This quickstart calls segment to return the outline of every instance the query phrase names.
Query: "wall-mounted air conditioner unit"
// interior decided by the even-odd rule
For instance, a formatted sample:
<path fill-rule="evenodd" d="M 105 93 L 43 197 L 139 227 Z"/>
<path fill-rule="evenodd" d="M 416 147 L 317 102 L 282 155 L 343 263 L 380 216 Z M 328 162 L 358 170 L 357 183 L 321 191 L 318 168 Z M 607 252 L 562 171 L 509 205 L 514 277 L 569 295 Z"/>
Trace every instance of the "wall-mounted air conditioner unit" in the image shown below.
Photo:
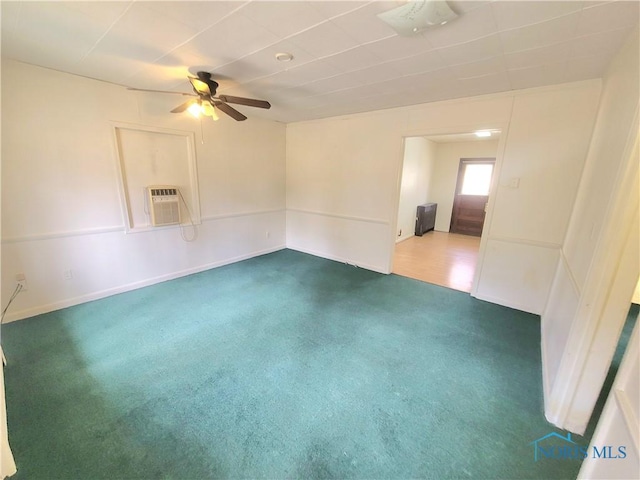
<path fill-rule="evenodd" d="M 162 226 L 176 224 L 180 224 L 180 216 L 179 193 L 178 188 L 174 186 L 160 185 L 156 185 L 147 187 L 149 208 L 151 217 L 151 224 L 154 226 Z"/>

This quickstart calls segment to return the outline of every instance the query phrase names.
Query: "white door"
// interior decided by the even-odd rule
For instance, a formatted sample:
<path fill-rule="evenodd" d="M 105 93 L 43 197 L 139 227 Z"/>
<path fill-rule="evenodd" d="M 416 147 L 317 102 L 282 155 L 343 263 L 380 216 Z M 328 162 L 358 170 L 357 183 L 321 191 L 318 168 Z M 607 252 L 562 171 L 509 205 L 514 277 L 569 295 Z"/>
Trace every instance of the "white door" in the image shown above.
<path fill-rule="evenodd" d="M 640 451 L 639 447 L 640 419 L 640 322 L 637 321 L 619 370 L 597 426 L 588 451 L 578 476 L 579 479 L 640 479 Z"/>

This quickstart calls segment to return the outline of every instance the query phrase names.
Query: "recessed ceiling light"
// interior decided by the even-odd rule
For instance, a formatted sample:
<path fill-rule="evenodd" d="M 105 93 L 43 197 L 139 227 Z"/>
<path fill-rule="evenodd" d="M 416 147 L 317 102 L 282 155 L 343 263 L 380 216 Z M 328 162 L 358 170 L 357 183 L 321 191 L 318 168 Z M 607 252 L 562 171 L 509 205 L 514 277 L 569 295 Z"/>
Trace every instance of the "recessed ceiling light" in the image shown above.
<path fill-rule="evenodd" d="M 288 62 L 292 60 L 294 56 L 290 53 L 286 52 L 279 52 L 281 53 L 276 53 L 275 57 L 277 61 L 284 62 Z"/>
<path fill-rule="evenodd" d="M 475 135 L 480 138 L 491 137 L 492 134 L 491 131 L 477 131 L 476 130 Z"/>

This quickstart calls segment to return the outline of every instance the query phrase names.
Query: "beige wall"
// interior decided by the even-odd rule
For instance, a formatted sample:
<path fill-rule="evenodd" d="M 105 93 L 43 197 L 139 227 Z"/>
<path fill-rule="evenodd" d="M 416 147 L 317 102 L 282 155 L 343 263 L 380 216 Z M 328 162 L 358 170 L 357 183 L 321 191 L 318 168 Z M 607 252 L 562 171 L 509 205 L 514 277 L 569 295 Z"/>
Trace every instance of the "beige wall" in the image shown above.
<path fill-rule="evenodd" d="M 542 311 L 557 259 L 557 238 L 563 238 L 598 98 L 600 82 L 593 81 L 395 109 L 288 125 L 252 118 L 239 124 L 226 118 L 203 124 L 204 144 L 201 143 L 199 124 L 186 116 L 166 114 L 175 105 L 174 97 L 132 92 L 117 86 L 9 61 L 3 63 L 3 103 L 3 133 L 2 296 L 8 295 L 18 273 L 25 273 L 30 289 L 19 296 L 8 319 L 18 318 L 153 283 L 277 249 L 285 245 L 285 193 L 286 197 L 286 243 L 292 248 L 389 273 L 397 223 L 403 138 L 493 128 L 504 131 L 498 158 L 498 183 L 488 217 L 490 225 L 482 248 L 478 281 L 474 296 L 532 312 Z M 111 121 L 194 132 L 195 136 L 202 222 L 197 242 L 184 243 L 177 228 L 124 235 Z M 42 77 L 48 78 L 47 109 L 31 92 L 38 89 Z M 505 176 L 521 178 L 519 190 L 505 187 Z M 516 208 L 520 221 L 504 213 Z M 73 279 L 63 278 L 67 270 L 73 271 Z M 157 251 L 168 252 L 157 261 Z"/>
<path fill-rule="evenodd" d="M 498 151 L 496 186 L 489 207 L 473 295 L 486 300 L 539 314 L 545 305 L 577 189 L 592 130 L 599 99 L 600 82 L 596 80 L 545 88 L 421 105 L 287 125 L 287 244 L 290 248 L 384 272 L 390 272 L 396 228 L 402 159 L 403 138 L 499 128 L 503 133 Z M 511 178 L 519 178 L 519 188 L 512 188 Z"/>
<path fill-rule="evenodd" d="M 560 258 L 548 304 L 542 316 L 543 362 L 545 383 L 547 416 L 552 422 L 579 433 L 586 425 L 611 359 L 638 277 L 638 260 L 621 261 L 619 251 L 636 231 L 638 208 L 637 190 L 638 160 L 637 154 L 639 79 L 638 33 L 637 28 L 610 66 L 603 80 L 602 97 L 584 171 L 567 233 L 560 252 Z M 632 258 L 638 254 L 636 244 L 632 252 L 624 253 Z M 620 193 L 634 190 L 627 198 L 620 197 Z"/>
<path fill-rule="evenodd" d="M 416 213 L 417 206 L 429 202 L 431 197 L 430 180 L 433 174 L 435 160 L 436 144 L 423 137 L 410 137 L 405 139 L 404 148 L 404 155 L 397 225 L 397 241 L 401 241 L 413 236 L 415 231 Z"/>
<path fill-rule="evenodd" d="M 39 313 L 198 271 L 282 248 L 285 244 L 285 125 L 252 117 L 241 123 L 225 117 L 216 122 L 204 121 L 202 138 L 198 121 L 186 115 L 168 114 L 181 99 L 175 96 L 127 91 L 122 87 L 11 61 L 2 61 L 2 297 L 8 298 L 15 285 L 15 274 L 26 274 L 28 290 L 19 295 L 7 316 L 9 320 Z M 185 243 L 176 227 L 125 235 L 112 125 L 111 121 L 190 132 L 195 135 L 198 180 L 202 221 L 197 241 Z M 65 279 L 64 271 L 73 271 L 72 279 Z M 143 202 L 142 194 L 133 200 Z"/>

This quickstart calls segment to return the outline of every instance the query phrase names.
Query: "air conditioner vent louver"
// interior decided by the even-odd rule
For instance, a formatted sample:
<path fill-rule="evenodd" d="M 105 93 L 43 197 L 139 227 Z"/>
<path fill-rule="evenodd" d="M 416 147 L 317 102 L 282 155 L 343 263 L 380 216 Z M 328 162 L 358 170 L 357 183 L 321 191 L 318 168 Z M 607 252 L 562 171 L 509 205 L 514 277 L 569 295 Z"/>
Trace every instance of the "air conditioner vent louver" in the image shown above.
<path fill-rule="evenodd" d="M 153 226 L 160 226 L 178 224 L 180 223 L 180 213 L 178 191 L 177 187 L 169 186 L 151 186 L 147 188 L 149 196 L 149 202 L 151 218 L 151 222 Z"/>

